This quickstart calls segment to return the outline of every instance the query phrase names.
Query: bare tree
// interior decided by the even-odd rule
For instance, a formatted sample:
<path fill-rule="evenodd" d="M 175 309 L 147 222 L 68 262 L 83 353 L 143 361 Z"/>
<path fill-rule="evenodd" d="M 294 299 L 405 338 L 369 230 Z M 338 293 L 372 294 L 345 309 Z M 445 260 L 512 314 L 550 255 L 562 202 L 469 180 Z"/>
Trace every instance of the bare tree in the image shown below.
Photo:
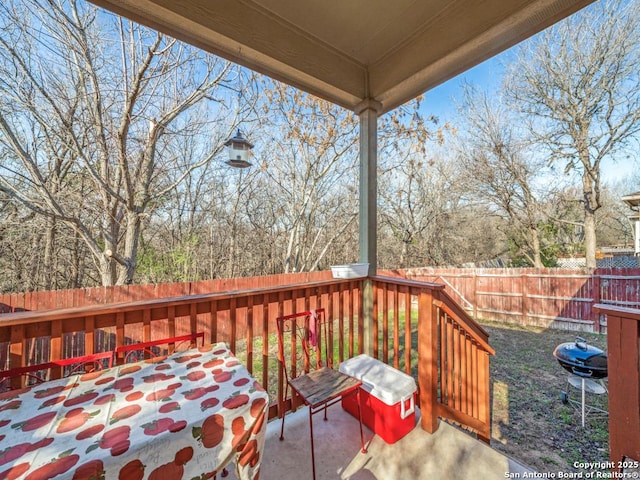
<path fill-rule="evenodd" d="M 272 208 L 278 215 L 272 231 L 281 252 L 283 272 L 311 271 L 319 268 L 331 248 L 357 220 L 357 186 L 357 122 L 353 114 L 334 105 L 278 83 L 269 83 L 263 91 L 265 99 L 263 117 L 267 122 L 271 136 L 264 139 L 259 166 Z"/>
<path fill-rule="evenodd" d="M 517 122 L 501 102 L 499 96 L 489 100 L 486 94 L 469 85 L 465 87 L 464 100 L 460 108 L 466 123 L 458 140 L 458 149 L 462 166 L 466 172 L 464 182 L 469 189 L 469 194 L 474 196 L 477 200 L 487 202 L 497 212 L 508 220 L 509 228 L 507 234 L 510 240 L 517 249 L 517 253 L 525 257 L 529 264 L 537 268 L 543 267 L 542 250 L 543 237 L 541 229 L 546 220 L 538 198 L 545 196 L 550 190 L 553 180 L 551 176 L 544 178 L 544 161 L 531 150 L 516 128 Z M 540 186 L 544 186 L 547 192 L 539 192 Z"/>
<path fill-rule="evenodd" d="M 587 267 L 596 268 L 596 213 L 602 207 L 601 190 L 601 161 L 608 156 L 613 158 L 629 144 L 640 129 L 640 2 L 608 2 L 597 2 L 587 9 L 558 24 L 520 48 L 517 61 L 512 64 L 507 79 L 507 92 L 515 107 L 528 117 L 530 129 L 542 148 L 546 149 L 551 161 L 564 163 L 566 172 L 577 171 L 581 176 L 582 190 L 581 199 L 584 209 L 584 226 Z"/>
<path fill-rule="evenodd" d="M 5 159 L 0 166 L 0 190 L 38 215 L 48 218 L 47 231 L 54 233 L 56 224 L 62 222 L 73 229 L 89 249 L 104 285 L 131 283 L 135 272 L 141 230 L 145 216 L 189 175 L 215 158 L 233 130 L 242 110 L 227 103 L 230 94 L 218 91 L 220 86 L 238 87 L 238 72 L 228 63 L 152 31 L 99 11 L 94 7 L 73 0 L 59 3 L 52 0 L 25 0 L 0 6 L 0 148 Z M 199 147 L 185 156 L 180 143 L 192 137 L 199 137 Z"/>

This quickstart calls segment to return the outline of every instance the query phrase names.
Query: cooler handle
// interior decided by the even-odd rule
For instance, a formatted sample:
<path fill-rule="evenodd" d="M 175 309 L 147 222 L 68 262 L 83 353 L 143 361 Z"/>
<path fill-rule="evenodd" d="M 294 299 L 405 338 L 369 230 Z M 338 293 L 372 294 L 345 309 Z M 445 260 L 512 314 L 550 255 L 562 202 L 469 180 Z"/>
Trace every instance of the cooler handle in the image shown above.
<path fill-rule="evenodd" d="M 401 419 L 405 419 L 406 418 L 415 411 L 415 407 L 414 396 L 412 393 L 410 396 L 406 397 L 401 400 Z M 409 408 L 406 408 L 406 401 L 410 399 L 410 404 Z"/>

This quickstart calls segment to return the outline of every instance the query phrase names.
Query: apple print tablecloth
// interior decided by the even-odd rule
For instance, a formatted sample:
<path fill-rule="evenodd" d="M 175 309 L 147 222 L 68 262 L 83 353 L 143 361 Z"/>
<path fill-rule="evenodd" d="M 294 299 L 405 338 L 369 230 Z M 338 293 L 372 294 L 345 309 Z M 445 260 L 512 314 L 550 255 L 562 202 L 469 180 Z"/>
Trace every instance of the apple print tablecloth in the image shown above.
<path fill-rule="evenodd" d="M 169 356 L 62 379 L 0 394 L 0 479 L 169 480 L 211 478 L 234 459 L 239 479 L 258 479 L 265 436 L 268 396 L 224 343 L 176 353 Z"/>

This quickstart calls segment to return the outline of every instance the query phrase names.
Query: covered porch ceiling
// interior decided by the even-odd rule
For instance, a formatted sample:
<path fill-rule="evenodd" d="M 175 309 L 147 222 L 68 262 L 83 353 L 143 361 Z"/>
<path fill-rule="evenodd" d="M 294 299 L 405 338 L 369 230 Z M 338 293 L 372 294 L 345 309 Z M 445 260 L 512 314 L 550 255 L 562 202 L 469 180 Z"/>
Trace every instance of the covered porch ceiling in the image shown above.
<path fill-rule="evenodd" d="M 376 102 L 378 113 L 385 113 L 525 39 L 589 4 L 591 0 L 267 0 L 92 0 L 95 4 L 256 71 L 282 81 L 349 109 L 357 111 L 363 102 Z"/>

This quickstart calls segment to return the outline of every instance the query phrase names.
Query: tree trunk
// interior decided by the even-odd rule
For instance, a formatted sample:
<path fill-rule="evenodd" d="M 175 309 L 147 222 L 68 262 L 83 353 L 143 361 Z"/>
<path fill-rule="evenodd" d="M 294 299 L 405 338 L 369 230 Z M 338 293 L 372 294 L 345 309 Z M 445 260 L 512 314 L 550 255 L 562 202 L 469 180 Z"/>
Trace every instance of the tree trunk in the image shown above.
<path fill-rule="evenodd" d="M 117 285 L 127 285 L 132 283 L 136 268 L 136 261 L 140 235 L 141 223 L 139 215 L 134 211 L 128 211 L 126 214 L 126 231 L 124 245 L 124 253 L 123 257 L 118 265 L 118 272 Z"/>
<path fill-rule="evenodd" d="M 541 257 L 541 251 L 539 233 L 537 227 L 531 227 L 531 237 L 533 254 L 533 258 L 534 268 L 543 268 L 544 266 Z"/>
<path fill-rule="evenodd" d="M 46 224 L 43 266 L 43 285 L 46 290 L 52 290 L 55 286 L 55 276 L 56 274 L 54 266 L 54 254 L 55 246 L 56 228 L 55 219 L 52 217 L 47 217 Z"/>
<path fill-rule="evenodd" d="M 115 283 L 115 270 L 113 266 L 114 261 L 106 255 L 102 255 L 104 256 L 98 261 L 98 266 L 102 282 L 102 286 L 113 286 Z"/>
<path fill-rule="evenodd" d="M 586 267 L 590 269 L 596 269 L 596 225 L 595 212 L 585 208 L 584 229 L 585 252 L 586 258 Z"/>

